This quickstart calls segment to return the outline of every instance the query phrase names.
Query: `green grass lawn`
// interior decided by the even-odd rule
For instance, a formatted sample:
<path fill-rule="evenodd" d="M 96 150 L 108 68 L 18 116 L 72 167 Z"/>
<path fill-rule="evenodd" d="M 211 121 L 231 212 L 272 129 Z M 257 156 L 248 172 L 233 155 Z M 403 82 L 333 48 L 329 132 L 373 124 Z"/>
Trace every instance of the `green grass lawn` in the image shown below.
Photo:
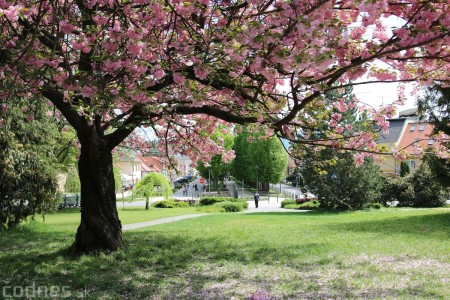
<path fill-rule="evenodd" d="M 72 297 L 87 295 L 91 299 L 356 299 L 450 299 L 450 208 L 437 209 L 389 209 L 344 213 L 325 213 L 321 212 L 289 213 L 217 214 L 124 232 L 126 247 L 118 252 L 89 256 L 72 256 L 69 248 L 74 238 L 74 230 L 63 230 L 56 218 L 51 221 L 49 216 L 46 223 L 36 222 L 0 234 L 0 284 L 11 286 L 35 286 L 65 287 Z"/>
<path fill-rule="evenodd" d="M 194 214 L 206 212 L 207 211 L 200 211 L 196 207 L 164 209 L 151 207 L 147 210 L 142 207 L 128 207 L 124 209 L 118 208 L 119 217 L 123 225 L 124 224 L 136 223 L 170 217 L 188 214 Z M 71 231 L 75 232 L 80 222 L 81 217 L 80 208 L 70 208 L 61 210 L 45 215 L 45 220 L 40 216 L 36 216 L 36 222 L 48 225 L 51 230 L 62 231 Z"/>

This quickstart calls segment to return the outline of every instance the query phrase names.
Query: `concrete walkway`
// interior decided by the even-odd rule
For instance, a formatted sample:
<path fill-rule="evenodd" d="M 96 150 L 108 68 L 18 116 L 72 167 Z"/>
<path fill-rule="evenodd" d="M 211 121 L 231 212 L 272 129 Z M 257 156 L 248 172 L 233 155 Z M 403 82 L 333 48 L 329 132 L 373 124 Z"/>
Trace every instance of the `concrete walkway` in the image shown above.
<path fill-rule="evenodd" d="M 280 208 L 278 204 L 274 202 L 269 204 L 267 201 L 259 201 L 259 207 L 256 209 L 253 201 L 248 201 L 250 207 L 246 210 L 239 213 L 241 214 L 256 213 L 304 213 L 309 211 L 307 210 L 302 210 L 288 209 Z M 188 219 L 193 218 L 209 215 L 213 215 L 215 213 L 207 213 L 203 214 L 191 214 L 172 217 L 143 222 L 130 224 L 126 224 L 122 226 L 122 230 L 130 230 L 142 228 L 157 225 Z"/>
<path fill-rule="evenodd" d="M 212 215 L 210 214 L 191 214 L 187 215 L 184 215 L 172 217 L 143 222 L 130 224 L 126 224 L 122 226 L 122 230 L 130 230 L 142 228 L 156 225 L 168 223 L 186 219 L 194 218 L 203 216 L 208 215 Z"/>
<path fill-rule="evenodd" d="M 304 213 L 309 211 L 305 210 L 286 209 L 280 207 L 283 198 L 278 199 L 274 197 L 269 199 L 271 201 L 263 200 L 259 201 L 259 207 L 255 208 L 254 201 L 247 201 L 249 205 L 247 210 L 240 212 L 241 214 L 254 213 Z M 200 213 L 201 214 L 193 214 L 171 217 L 155 220 L 137 223 L 123 225 L 122 228 L 124 230 L 131 230 L 162 224 L 193 218 L 199 217 L 207 215 L 212 215 L 212 213 L 208 213 L 204 214 Z M 192 195 L 186 196 L 182 194 L 182 190 L 178 190 L 174 195 L 177 199 L 193 199 Z M 125 206 L 132 206 L 136 205 L 143 206 L 146 201 L 136 201 Z M 200 178 L 196 178 L 191 184 L 190 191 L 192 194 L 192 185 L 196 182 L 200 188 L 199 179 Z M 227 187 L 231 190 L 234 183 L 233 181 L 226 182 Z M 122 202 L 118 202 L 117 205 L 119 206 Z M 151 203 L 157 199 L 152 199 Z M 251 196 L 253 194 L 248 194 Z"/>

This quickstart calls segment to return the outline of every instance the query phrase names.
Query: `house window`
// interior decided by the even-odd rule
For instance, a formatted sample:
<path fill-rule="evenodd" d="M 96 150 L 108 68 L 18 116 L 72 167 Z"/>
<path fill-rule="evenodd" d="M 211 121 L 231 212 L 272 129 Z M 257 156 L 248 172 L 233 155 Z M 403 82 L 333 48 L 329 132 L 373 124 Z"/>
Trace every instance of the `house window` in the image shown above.
<path fill-rule="evenodd" d="M 419 131 L 424 131 L 426 124 L 421 124 L 419 128 Z"/>
<path fill-rule="evenodd" d="M 415 123 L 414 125 L 411 126 L 410 129 L 411 132 L 415 131 L 416 127 Z"/>
<path fill-rule="evenodd" d="M 410 169 L 410 170 L 414 170 L 415 168 L 415 161 L 413 160 L 407 160 L 406 162 Z"/>
<path fill-rule="evenodd" d="M 417 137 L 415 140 L 414 138 L 413 146 L 417 146 L 418 142 L 418 141 Z"/>
<path fill-rule="evenodd" d="M 434 139 L 432 139 L 428 141 L 428 145 L 433 145 L 434 143 Z"/>

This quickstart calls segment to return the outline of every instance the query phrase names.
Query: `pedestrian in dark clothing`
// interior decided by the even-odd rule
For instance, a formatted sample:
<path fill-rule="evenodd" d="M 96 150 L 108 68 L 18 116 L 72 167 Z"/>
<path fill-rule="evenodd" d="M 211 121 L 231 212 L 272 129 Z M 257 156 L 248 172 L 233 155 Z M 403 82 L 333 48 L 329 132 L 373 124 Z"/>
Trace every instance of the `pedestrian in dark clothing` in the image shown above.
<path fill-rule="evenodd" d="M 255 206 L 255 208 L 258 208 L 258 202 L 260 197 L 257 191 L 254 196 Z"/>

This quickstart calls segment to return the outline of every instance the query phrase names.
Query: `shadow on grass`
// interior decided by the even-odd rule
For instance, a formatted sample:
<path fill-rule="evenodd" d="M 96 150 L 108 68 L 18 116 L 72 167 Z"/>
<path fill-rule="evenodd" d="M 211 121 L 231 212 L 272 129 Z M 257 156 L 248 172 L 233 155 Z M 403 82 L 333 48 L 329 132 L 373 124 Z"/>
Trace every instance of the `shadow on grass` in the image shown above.
<path fill-rule="evenodd" d="M 53 212 L 48 213 L 47 215 L 60 214 L 77 214 L 81 213 L 81 209 L 79 208 L 62 208 L 64 209 L 57 210 Z M 40 217 L 41 216 L 36 216 L 36 218 Z"/>
<path fill-rule="evenodd" d="M 224 280 L 223 275 L 205 274 L 191 269 L 198 263 L 215 265 L 227 262 L 235 263 L 243 267 L 254 264 L 269 265 L 275 262 L 288 264 L 299 251 L 305 254 L 321 252 L 324 257 L 331 248 L 325 244 L 313 243 L 297 246 L 270 248 L 263 243 L 257 244 L 243 242 L 236 245 L 226 240 L 213 237 L 207 238 L 188 236 L 184 234 L 170 234 L 159 232 L 127 232 L 124 236 L 126 247 L 122 250 L 112 253 L 93 256 L 84 255 L 74 256 L 71 251 L 75 233 L 46 231 L 23 227 L 17 230 L 0 235 L 0 263 L 2 271 L 0 275 L 0 285 L 7 282 L 11 286 L 26 286 L 32 284 L 50 286 L 68 286 L 74 290 L 89 288 L 92 299 L 103 297 L 110 299 L 123 298 L 131 294 L 133 299 L 146 298 L 156 295 L 167 285 L 168 278 L 178 278 L 190 273 L 189 284 L 195 286 L 195 290 L 202 290 L 204 285 Z M 310 264 L 305 262 L 305 267 Z"/>
<path fill-rule="evenodd" d="M 438 237 L 445 236 L 449 237 L 450 229 L 450 213 L 438 213 L 434 214 L 415 216 L 399 216 L 376 220 L 359 221 L 333 225 L 332 229 L 339 231 L 367 232 L 371 232 L 383 234 L 408 234 L 432 237 L 429 235 L 435 235 Z"/>
<path fill-rule="evenodd" d="M 50 231 L 46 225 L 22 226 L 21 228 L 0 233 L 0 284 L 5 283 L 22 286 L 32 284 L 50 286 L 67 286 L 74 290 L 88 289 L 88 299 L 151 299 L 163 293 L 172 292 L 175 297 L 189 290 L 186 295 L 175 299 L 209 299 L 201 293 L 214 285 L 218 285 L 231 277 L 239 281 L 247 280 L 239 271 L 273 265 L 289 266 L 300 271 L 333 263 L 333 244 L 316 240 L 292 245 L 283 244 L 271 245 L 257 239 L 239 240 L 235 237 L 195 235 L 191 233 L 158 231 L 126 232 L 124 236 L 126 247 L 122 250 L 112 253 L 93 256 L 75 256 L 71 254 L 71 246 L 74 240 L 75 232 L 60 232 Z M 331 230 L 345 231 L 416 234 L 447 237 L 450 230 L 450 215 L 441 213 L 427 215 L 398 217 L 355 222 L 346 218 L 344 223 L 334 223 Z M 344 213 L 316 212 L 303 214 L 295 213 L 274 213 L 249 214 L 244 216 L 260 215 L 267 216 L 293 216 L 305 218 L 312 216 L 339 215 Z M 229 298 L 218 290 L 212 299 Z M 265 278 L 262 273 L 258 284 L 270 286 L 271 282 L 264 282 Z M 227 264 L 233 264 L 239 266 L 227 272 L 226 268 Z M 167 293 L 162 299 L 171 299 Z M 224 270 L 220 268 L 225 265 Z"/>

